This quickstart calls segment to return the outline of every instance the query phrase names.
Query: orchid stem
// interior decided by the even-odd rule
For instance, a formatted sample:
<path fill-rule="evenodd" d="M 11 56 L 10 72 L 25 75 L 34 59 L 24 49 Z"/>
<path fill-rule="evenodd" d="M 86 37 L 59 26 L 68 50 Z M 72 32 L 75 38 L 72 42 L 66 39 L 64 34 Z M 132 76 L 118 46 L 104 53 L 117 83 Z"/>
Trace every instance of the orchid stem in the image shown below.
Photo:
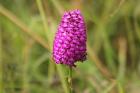
<path fill-rule="evenodd" d="M 72 85 L 72 67 L 69 67 L 69 75 L 68 79 L 69 89 L 69 93 L 72 93 L 73 90 Z"/>

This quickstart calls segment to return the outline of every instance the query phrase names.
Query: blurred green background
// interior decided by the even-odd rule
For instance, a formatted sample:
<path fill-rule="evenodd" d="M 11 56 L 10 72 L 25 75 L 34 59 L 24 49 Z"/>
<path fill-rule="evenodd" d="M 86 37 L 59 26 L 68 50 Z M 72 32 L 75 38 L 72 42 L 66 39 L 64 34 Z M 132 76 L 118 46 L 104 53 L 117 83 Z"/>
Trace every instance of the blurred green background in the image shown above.
<path fill-rule="evenodd" d="M 80 9 L 85 19 L 87 27 L 87 54 L 88 52 L 87 59 L 84 63 L 80 62 L 76 63 L 77 67 L 73 69 L 73 80 L 72 78 L 74 93 L 140 93 L 140 0 L 0 0 L 0 93 L 68 93 L 67 81 L 68 73 L 68 67 L 63 65 L 57 65 L 53 62 L 52 57 L 52 47 L 54 35 L 57 30 L 58 25 L 65 10 L 66 11 L 76 9 Z"/>

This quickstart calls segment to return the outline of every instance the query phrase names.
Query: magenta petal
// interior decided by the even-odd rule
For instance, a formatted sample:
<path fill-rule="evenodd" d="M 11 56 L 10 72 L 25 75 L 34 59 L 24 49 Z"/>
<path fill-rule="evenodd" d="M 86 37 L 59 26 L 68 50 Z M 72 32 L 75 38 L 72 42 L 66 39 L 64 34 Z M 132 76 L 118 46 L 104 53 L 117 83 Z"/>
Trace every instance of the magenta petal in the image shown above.
<path fill-rule="evenodd" d="M 53 57 L 57 65 L 58 64 L 64 64 L 72 67 L 72 66 L 76 67 L 75 66 L 74 62 L 75 63 L 78 61 L 82 61 L 82 63 L 85 59 L 86 61 L 86 38 L 87 40 L 86 33 L 86 28 L 84 20 L 79 10 L 75 10 L 71 11 L 64 13 L 64 15 L 61 20 L 61 22 L 56 33 L 54 41 L 53 50 Z"/>

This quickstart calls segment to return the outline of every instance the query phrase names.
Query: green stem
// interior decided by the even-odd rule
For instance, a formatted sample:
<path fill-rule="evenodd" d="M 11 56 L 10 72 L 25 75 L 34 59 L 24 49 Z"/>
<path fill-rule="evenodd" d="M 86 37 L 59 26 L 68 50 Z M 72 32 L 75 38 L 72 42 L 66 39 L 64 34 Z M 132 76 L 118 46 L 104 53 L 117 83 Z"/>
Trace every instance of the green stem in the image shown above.
<path fill-rule="evenodd" d="M 47 32 L 48 31 L 48 27 L 47 23 L 44 9 L 43 10 L 42 0 L 36 0 L 37 5 L 42 19 L 45 31 Z"/>
<path fill-rule="evenodd" d="M 72 88 L 72 67 L 69 67 L 69 75 L 68 79 L 69 89 L 69 93 L 72 93 L 73 89 Z"/>
<path fill-rule="evenodd" d="M 48 38 L 50 35 L 50 30 L 47 22 L 47 18 L 45 14 L 45 10 L 43 8 L 43 4 L 42 0 L 36 0 L 36 3 L 38 7 L 40 14 L 40 16 L 42 19 L 43 24 L 45 32 L 47 38 L 46 38 L 48 41 L 50 45 L 51 41 L 50 38 Z M 49 49 L 50 51 L 50 46 Z"/>
<path fill-rule="evenodd" d="M 62 84 L 63 90 L 64 88 L 64 93 L 69 93 L 69 90 L 67 86 L 67 81 L 65 81 L 65 78 L 63 70 L 61 65 L 56 65 L 59 76 Z"/>
<path fill-rule="evenodd" d="M 2 88 L 4 87 L 2 87 L 3 83 L 2 79 L 3 77 L 3 73 L 2 64 L 3 66 L 2 61 L 2 32 L 0 28 L 0 91 L 3 92 Z"/>

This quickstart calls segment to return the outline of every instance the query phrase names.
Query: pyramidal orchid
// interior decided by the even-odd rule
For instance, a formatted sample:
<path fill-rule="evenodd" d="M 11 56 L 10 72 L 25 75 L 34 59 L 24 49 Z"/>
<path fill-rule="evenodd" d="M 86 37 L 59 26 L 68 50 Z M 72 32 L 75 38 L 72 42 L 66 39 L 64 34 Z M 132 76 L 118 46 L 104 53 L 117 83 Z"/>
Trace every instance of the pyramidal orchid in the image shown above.
<path fill-rule="evenodd" d="M 80 10 L 72 10 L 74 11 L 65 12 L 58 27 L 58 29 L 55 36 L 53 48 L 53 56 L 54 60 L 56 63 L 57 64 L 63 64 L 67 65 L 71 67 L 76 66 L 75 64 L 77 61 L 81 61 L 82 62 L 86 60 L 86 38 L 87 40 L 86 33 L 86 28 L 83 16 L 81 15 Z"/>

